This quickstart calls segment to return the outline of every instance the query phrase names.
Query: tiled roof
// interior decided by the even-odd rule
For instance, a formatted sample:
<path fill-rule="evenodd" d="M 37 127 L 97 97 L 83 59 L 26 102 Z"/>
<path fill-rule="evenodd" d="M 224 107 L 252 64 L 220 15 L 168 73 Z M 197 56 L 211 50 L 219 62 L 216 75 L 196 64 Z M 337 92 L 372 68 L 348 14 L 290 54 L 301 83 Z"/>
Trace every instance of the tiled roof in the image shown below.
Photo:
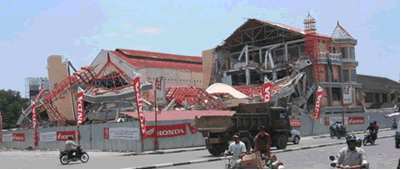
<path fill-rule="evenodd" d="M 170 54 L 154 52 L 142 51 L 137 50 L 121 49 L 117 48 L 116 51 L 122 52 L 124 54 L 128 56 L 133 56 L 146 57 L 154 59 L 167 59 L 181 61 L 199 62 L 201 63 L 203 58 L 194 56 L 189 56 Z"/>
<path fill-rule="evenodd" d="M 157 68 L 170 68 L 175 69 L 188 70 L 196 72 L 202 72 L 202 64 L 198 64 L 188 63 L 179 62 L 179 60 L 175 61 L 165 61 L 155 60 L 151 58 L 153 57 L 149 57 L 149 59 L 143 58 L 136 58 L 127 56 L 128 53 L 124 53 L 116 51 L 108 51 L 111 53 L 116 56 L 135 67 L 136 68 L 150 67 Z M 195 59 L 189 57 L 190 58 L 185 58 L 182 60 L 195 60 L 203 61 L 201 57 L 198 58 L 200 59 Z M 151 54 L 151 51 L 147 53 Z M 140 54 L 144 54 L 146 53 L 142 53 Z"/>
<path fill-rule="evenodd" d="M 254 19 L 260 22 L 266 23 L 272 25 L 283 28 L 288 30 L 297 32 L 303 34 L 305 34 L 304 30 L 302 29 L 287 25 L 279 23 L 268 21 L 258 19 Z M 323 38 L 328 38 L 330 39 L 333 38 L 327 35 L 317 33 L 317 35 Z"/>
<path fill-rule="evenodd" d="M 387 86 L 389 85 L 395 87 L 399 87 L 400 84 L 397 82 L 390 79 L 384 77 L 380 77 L 367 75 L 362 75 L 358 74 L 357 77 L 357 79 L 358 83 L 362 83 L 362 87 L 361 90 L 367 92 L 384 92 L 386 93 L 390 91 L 390 88 Z"/>

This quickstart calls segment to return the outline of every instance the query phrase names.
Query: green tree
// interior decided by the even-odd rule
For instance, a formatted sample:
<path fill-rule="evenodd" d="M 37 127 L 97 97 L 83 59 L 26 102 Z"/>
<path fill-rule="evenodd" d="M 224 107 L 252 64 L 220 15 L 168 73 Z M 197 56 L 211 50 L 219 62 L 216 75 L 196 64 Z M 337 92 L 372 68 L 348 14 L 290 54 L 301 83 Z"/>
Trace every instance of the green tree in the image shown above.
<path fill-rule="evenodd" d="M 4 129 L 16 127 L 16 123 L 21 113 L 21 108 L 25 108 L 29 106 L 29 100 L 21 97 L 20 93 L 19 91 L 15 91 L 8 89 L 7 91 L 5 90 L 0 90 L 0 111 L 2 115 L 3 119 L 3 127 Z"/>

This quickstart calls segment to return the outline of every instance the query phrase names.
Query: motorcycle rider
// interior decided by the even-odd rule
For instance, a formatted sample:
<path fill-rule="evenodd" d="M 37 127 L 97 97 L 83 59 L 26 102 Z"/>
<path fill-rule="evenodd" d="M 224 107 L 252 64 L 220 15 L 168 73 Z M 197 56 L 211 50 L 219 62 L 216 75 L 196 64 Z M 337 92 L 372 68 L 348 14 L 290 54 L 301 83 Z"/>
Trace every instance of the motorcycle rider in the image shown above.
<path fill-rule="evenodd" d="M 228 153 L 225 155 L 233 155 L 232 159 L 230 162 L 231 167 L 234 167 L 235 165 L 239 165 L 241 161 L 243 156 L 245 156 L 247 151 L 244 143 L 240 141 L 239 137 L 240 136 L 236 134 L 232 136 L 234 137 L 233 138 L 234 142 L 229 145 Z"/>
<path fill-rule="evenodd" d="M 362 148 L 356 147 L 356 136 L 351 134 L 346 137 L 346 141 L 348 146 L 341 149 L 336 156 L 336 160 L 334 160 L 331 164 L 332 167 L 335 167 L 337 163 L 338 164 L 346 166 L 346 165 L 351 166 L 361 165 L 361 168 L 366 168 L 367 164 L 366 154 Z"/>
<path fill-rule="evenodd" d="M 375 130 L 375 128 L 373 122 L 370 122 L 370 124 L 368 128 L 366 129 L 371 131 L 370 140 L 374 139 L 373 138 L 373 133 Z"/>
<path fill-rule="evenodd" d="M 374 120 L 373 125 L 375 128 L 375 130 L 373 132 L 373 137 L 376 141 L 378 132 L 379 128 L 379 125 L 378 127 L 376 120 L 375 122 Z"/>
<path fill-rule="evenodd" d="M 357 138 L 356 143 L 356 147 L 361 147 L 362 143 L 362 140 L 359 138 Z"/>
<path fill-rule="evenodd" d="M 272 144 L 270 136 L 267 132 L 266 134 L 265 128 L 264 126 L 260 126 L 259 129 L 259 133 L 255 136 L 254 141 L 254 146 L 255 146 L 254 150 L 255 152 L 260 151 L 261 155 L 261 156 L 265 155 L 268 157 L 270 157 L 270 145 Z"/>
<path fill-rule="evenodd" d="M 336 128 L 336 123 L 338 122 L 334 122 L 330 127 L 330 131 L 333 133 L 334 131 L 334 136 L 335 134 L 336 130 L 335 132 Z"/>
<path fill-rule="evenodd" d="M 76 149 L 72 148 L 73 147 L 77 147 L 81 146 L 72 141 L 73 139 L 73 137 L 72 136 L 68 136 L 68 140 L 65 143 L 65 150 L 68 151 L 68 157 L 71 158 L 72 158 L 74 152 L 75 153 L 76 153 Z"/>

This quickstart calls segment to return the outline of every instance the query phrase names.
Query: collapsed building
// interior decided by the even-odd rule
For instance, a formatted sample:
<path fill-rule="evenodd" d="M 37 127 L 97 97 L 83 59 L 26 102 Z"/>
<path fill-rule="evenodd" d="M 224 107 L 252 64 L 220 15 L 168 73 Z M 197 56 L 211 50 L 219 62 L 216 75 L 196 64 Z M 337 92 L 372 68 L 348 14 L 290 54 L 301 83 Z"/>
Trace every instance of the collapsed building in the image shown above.
<path fill-rule="evenodd" d="M 341 87 L 347 86 L 351 88 L 352 101 L 351 105 L 347 108 L 347 112 L 359 112 L 363 111 L 360 93 L 361 84 L 357 82 L 356 71 L 358 63 L 355 59 L 355 46 L 357 42 L 338 22 L 331 36 L 316 33 L 315 19 L 309 16 L 304 20 L 305 30 L 278 23 L 256 19 L 249 19 L 232 33 L 222 44 L 213 49 L 207 50 L 202 52 L 203 62 L 203 69 L 205 84 L 210 85 L 218 82 L 232 86 L 250 97 L 261 99 L 262 92 L 260 85 L 263 84 L 265 75 L 272 81 L 272 100 L 284 99 L 285 103 L 291 104 L 294 108 L 309 111 L 314 107 L 315 91 L 319 85 L 324 89 L 324 95 L 321 102 L 323 113 L 337 113 L 343 111 L 341 99 L 344 92 Z"/>
<path fill-rule="evenodd" d="M 136 120 L 131 112 L 136 111 L 135 96 L 132 80 L 137 73 L 141 81 L 141 95 L 144 100 L 144 111 L 155 111 L 154 82 L 157 77 L 164 77 L 166 81 L 166 94 L 167 104 L 160 109 L 166 112 L 173 110 L 235 110 L 239 103 L 261 102 L 263 78 L 267 76 L 272 82 L 272 100 L 277 101 L 275 105 L 284 105 L 291 106 L 291 113 L 306 113 L 314 107 L 315 93 L 319 85 L 325 90 L 321 102 L 321 113 L 337 113 L 343 111 L 341 99 L 344 92 L 342 87 L 347 86 L 351 88 L 352 101 L 350 106 L 346 108 L 348 112 L 363 112 L 360 93 L 361 84 L 356 81 L 356 68 L 359 64 L 355 59 L 355 46 L 357 42 L 338 22 L 332 35 L 328 36 L 316 33 L 316 21 L 309 15 L 304 21 L 305 30 L 278 23 L 256 19 L 249 19 L 237 29 L 220 45 L 213 49 L 202 51 L 202 57 L 176 55 L 123 49 L 117 49 L 113 51 L 102 50 L 90 65 L 76 70 L 69 61 L 62 62 L 61 56 L 50 56 L 48 60 L 48 68 L 51 90 L 43 90 L 38 94 L 36 103 L 39 114 L 39 126 L 61 126 L 76 125 L 76 118 L 77 108 L 75 107 L 78 87 L 84 88 L 84 105 L 86 118 L 85 123 L 98 123 L 128 121 Z M 31 122 L 31 107 L 27 107 L 23 112 L 17 123 Z"/>

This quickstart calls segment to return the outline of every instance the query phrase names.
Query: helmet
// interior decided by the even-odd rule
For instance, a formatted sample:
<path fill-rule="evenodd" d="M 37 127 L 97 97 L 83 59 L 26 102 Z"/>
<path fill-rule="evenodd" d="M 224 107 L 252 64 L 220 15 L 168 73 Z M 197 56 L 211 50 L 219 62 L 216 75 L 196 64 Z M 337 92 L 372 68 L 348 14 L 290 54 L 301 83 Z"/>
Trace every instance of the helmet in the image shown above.
<path fill-rule="evenodd" d="M 258 131 L 263 131 L 261 130 L 265 131 L 265 127 L 263 126 L 259 126 Z"/>
<path fill-rule="evenodd" d="M 72 136 L 68 136 L 68 140 L 73 140 L 73 137 Z"/>
<path fill-rule="evenodd" d="M 356 142 L 361 142 L 362 141 L 359 137 L 358 139 L 357 137 Z"/>
<path fill-rule="evenodd" d="M 356 142 L 357 140 L 356 136 L 352 134 L 351 134 L 346 137 L 346 141 L 347 143 L 352 141 Z"/>

